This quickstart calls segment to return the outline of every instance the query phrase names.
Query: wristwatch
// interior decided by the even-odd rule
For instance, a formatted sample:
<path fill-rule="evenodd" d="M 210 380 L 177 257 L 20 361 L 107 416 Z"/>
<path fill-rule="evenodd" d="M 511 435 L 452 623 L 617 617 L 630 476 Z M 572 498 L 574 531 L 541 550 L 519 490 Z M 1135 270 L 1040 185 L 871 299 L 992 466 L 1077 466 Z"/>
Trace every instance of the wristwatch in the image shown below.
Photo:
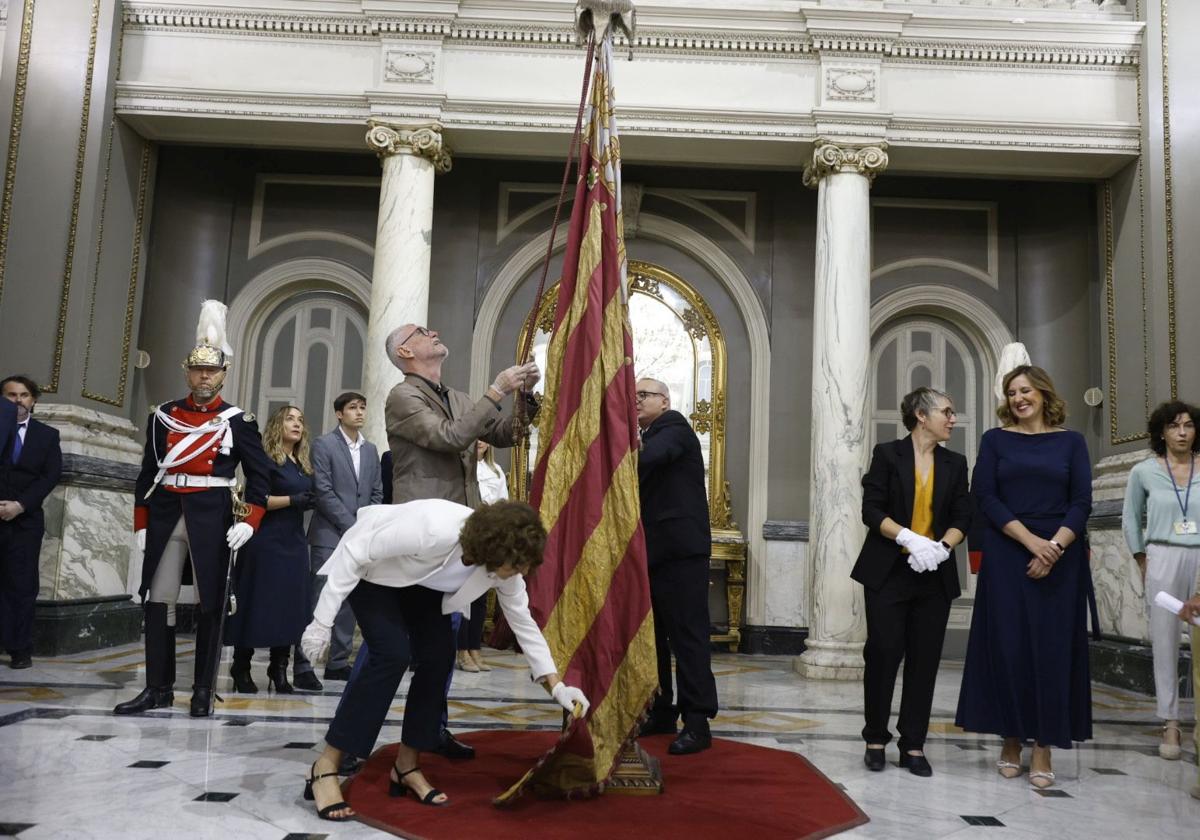
<path fill-rule="evenodd" d="M 953 553 L 954 548 L 943 539 L 940 543 L 949 553 Z"/>

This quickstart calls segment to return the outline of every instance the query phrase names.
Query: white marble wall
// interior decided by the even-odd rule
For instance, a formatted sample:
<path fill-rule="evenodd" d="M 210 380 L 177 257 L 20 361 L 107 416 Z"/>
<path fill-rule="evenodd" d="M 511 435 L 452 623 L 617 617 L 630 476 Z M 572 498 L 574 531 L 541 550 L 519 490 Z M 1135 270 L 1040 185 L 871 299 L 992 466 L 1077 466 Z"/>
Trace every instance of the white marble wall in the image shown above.
<path fill-rule="evenodd" d="M 60 485 L 45 503 L 46 529 L 40 561 L 40 598 L 57 600 L 126 594 L 132 542 L 131 493 L 102 488 Z"/>
<path fill-rule="evenodd" d="M 1102 633 L 1148 640 L 1148 619 L 1144 596 L 1144 586 L 1132 556 L 1127 547 L 1119 524 L 1109 516 L 1091 524 L 1089 530 L 1092 573 Z M 1105 458 L 1096 465 L 1093 475 L 1093 504 L 1096 512 L 1118 512 L 1123 499 L 1129 473 L 1133 466 L 1151 455 L 1147 448 Z"/>

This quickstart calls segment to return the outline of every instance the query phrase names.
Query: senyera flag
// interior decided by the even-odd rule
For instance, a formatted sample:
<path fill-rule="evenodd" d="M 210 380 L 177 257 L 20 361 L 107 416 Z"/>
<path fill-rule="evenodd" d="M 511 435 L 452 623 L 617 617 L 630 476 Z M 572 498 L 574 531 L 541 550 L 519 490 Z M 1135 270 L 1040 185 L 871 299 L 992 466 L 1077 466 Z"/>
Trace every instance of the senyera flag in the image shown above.
<path fill-rule="evenodd" d="M 528 582 L 531 607 L 567 683 L 581 687 L 593 705 L 584 720 L 571 719 L 556 747 L 496 802 L 507 802 L 527 787 L 543 795 L 582 796 L 602 790 L 658 687 L 644 535 L 641 526 L 637 474 L 638 430 L 622 217 L 619 143 L 614 116 L 611 33 L 595 47 L 594 69 L 554 325 L 547 355 L 544 412 L 538 417 L 539 453 L 531 484 L 531 504 L 539 510 L 548 532 L 545 561 Z"/>

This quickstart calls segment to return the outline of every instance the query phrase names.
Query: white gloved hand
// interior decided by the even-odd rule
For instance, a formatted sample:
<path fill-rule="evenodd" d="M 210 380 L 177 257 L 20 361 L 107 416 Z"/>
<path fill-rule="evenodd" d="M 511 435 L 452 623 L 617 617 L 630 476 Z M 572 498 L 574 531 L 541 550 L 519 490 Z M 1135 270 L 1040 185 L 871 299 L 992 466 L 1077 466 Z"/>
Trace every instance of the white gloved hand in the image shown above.
<path fill-rule="evenodd" d="M 917 563 L 912 567 L 918 571 L 932 571 L 936 569 L 945 550 L 939 543 L 915 534 L 916 538 L 908 548 L 911 557 Z"/>
<path fill-rule="evenodd" d="M 244 546 L 254 534 L 254 530 L 252 526 L 245 522 L 238 522 L 229 528 L 226 535 L 227 543 L 230 549 L 237 550 Z"/>
<path fill-rule="evenodd" d="M 940 541 L 935 544 L 939 550 L 939 553 L 937 563 L 939 565 L 949 559 L 953 556 L 953 551 L 947 547 Z"/>
<path fill-rule="evenodd" d="M 907 528 L 902 528 L 895 538 L 895 542 L 902 547 L 907 549 L 911 552 L 914 545 L 925 538 L 919 535 Z"/>
<path fill-rule="evenodd" d="M 142 552 L 146 551 L 147 535 L 147 529 L 143 528 L 135 532 L 135 541 L 138 550 Z"/>
<path fill-rule="evenodd" d="M 324 660 L 330 646 L 332 628 L 324 625 L 315 618 L 306 628 L 301 637 L 300 644 L 301 650 L 311 663 L 317 663 Z"/>
<path fill-rule="evenodd" d="M 554 687 L 551 692 L 554 699 L 567 711 L 573 714 L 575 713 L 575 704 L 577 703 L 581 706 L 582 710 L 576 717 L 585 717 L 590 707 L 590 703 L 582 691 L 578 688 L 559 682 Z"/>

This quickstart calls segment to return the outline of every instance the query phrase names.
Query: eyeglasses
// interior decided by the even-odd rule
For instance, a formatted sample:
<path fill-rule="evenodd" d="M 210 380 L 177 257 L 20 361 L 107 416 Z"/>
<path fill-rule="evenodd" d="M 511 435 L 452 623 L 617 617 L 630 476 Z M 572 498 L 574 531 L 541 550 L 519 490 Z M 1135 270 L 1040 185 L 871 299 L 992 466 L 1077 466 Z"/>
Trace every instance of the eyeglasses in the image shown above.
<path fill-rule="evenodd" d="M 418 333 L 426 337 L 431 336 L 431 331 L 424 327 L 417 327 L 407 335 L 408 336 L 396 346 L 402 346 L 408 342 L 412 337 Z"/>
<path fill-rule="evenodd" d="M 641 391 L 635 392 L 636 400 L 640 402 L 651 396 L 655 396 L 666 397 L 666 395 L 659 392 Z"/>
<path fill-rule="evenodd" d="M 957 416 L 957 412 L 954 408 L 947 406 L 939 411 L 939 413 L 943 414 L 947 419 L 951 419 Z"/>

